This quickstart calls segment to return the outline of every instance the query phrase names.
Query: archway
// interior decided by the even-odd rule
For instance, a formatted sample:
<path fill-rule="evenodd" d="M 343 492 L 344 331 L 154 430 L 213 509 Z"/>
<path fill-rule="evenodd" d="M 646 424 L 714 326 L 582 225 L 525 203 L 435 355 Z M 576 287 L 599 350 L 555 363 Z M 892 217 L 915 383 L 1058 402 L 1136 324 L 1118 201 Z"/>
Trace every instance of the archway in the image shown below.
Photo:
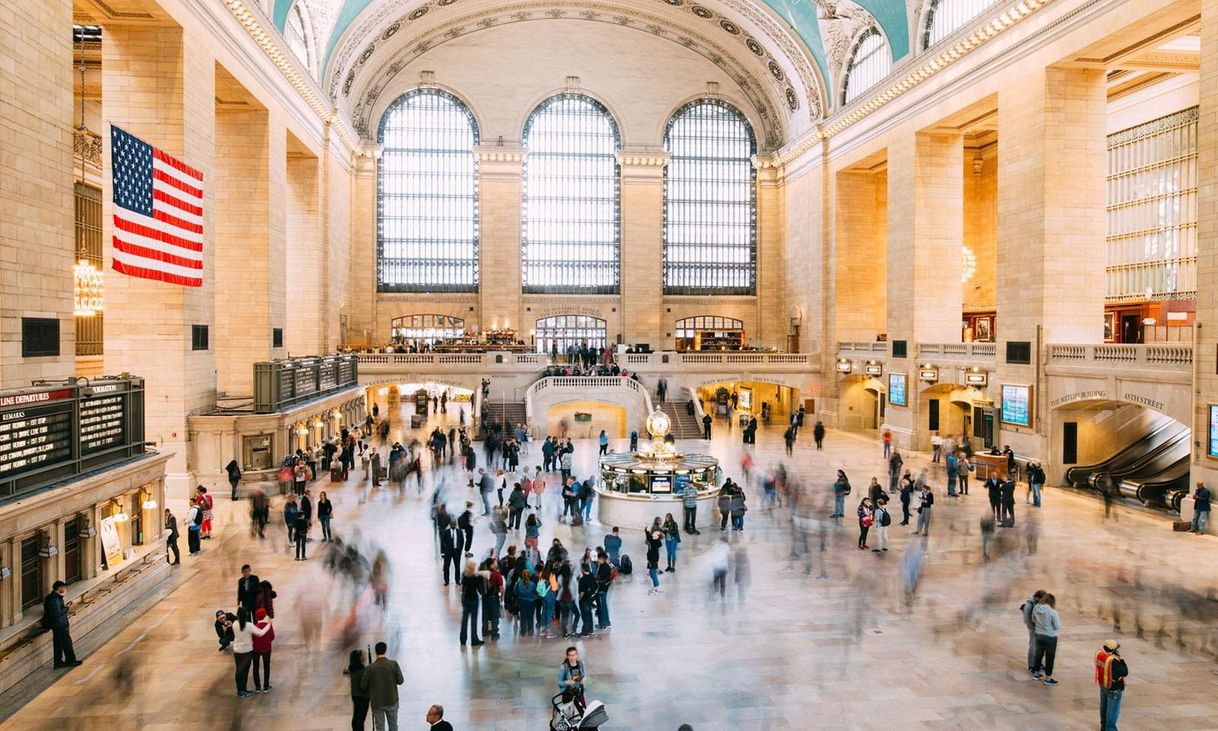
<path fill-rule="evenodd" d="M 839 427 L 845 430 L 858 432 L 877 431 L 883 422 L 886 404 L 886 385 L 874 377 L 866 375 L 851 375 L 842 380 L 840 392 Z"/>
<path fill-rule="evenodd" d="M 590 348 L 604 348 L 607 341 L 606 320 L 588 315 L 567 314 L 539 318 L 535 324 L 535 342 L 537 352 L 561 356 L 567 353 L 568 348 L 584 345 Z"/>

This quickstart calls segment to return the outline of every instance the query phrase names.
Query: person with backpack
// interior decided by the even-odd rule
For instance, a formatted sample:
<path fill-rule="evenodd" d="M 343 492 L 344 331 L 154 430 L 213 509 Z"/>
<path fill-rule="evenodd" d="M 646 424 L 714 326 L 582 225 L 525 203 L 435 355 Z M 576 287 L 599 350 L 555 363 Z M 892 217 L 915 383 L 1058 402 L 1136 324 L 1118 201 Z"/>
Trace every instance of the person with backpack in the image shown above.
<path fill-rule="evenodd" d="M 611 626 L 608 598 L 608 593 L 618 575 L 618 571 L 609 561 L 608 554 L 602 549 L 598 549 L 595 571 L 597 593 L 596 600 L 597 615 L 596 626 L 598 630 L 608 630 Z"/>
<path fill-rule="evenodd" d="M 834 501 L 834 511 L 830 518 L 840 518 L 844 517 L 844 511 L 845 499 L 851 492 L 851 488 L 845 472 L 839 469 L 837 472 L 837 477 L 833 485 Z"/>
<path fill-rule="evenodd" d="M 231 489 L 231 500 L 236 501 L 238 498 L 238 486 L 242 474 L 237 460 L 232 459 L 225 468 Z"/>
<path fill-rule="evenodd" d="M 875 532 L 877 547 L 872 549 L 873 552 L 885 552 L 889 550 L 889 543 L 887 533 L 887 529 L 891 523 L 891 517 L 886 508 L 888 500 L 886 496 L 881 495 L 878 500 L 874 503 L 873 525 Z"/>
<path fill-rule="evenodd" d="M 1095 655 L 1095 679 L 1100 691 L 1100 703 L 1099 707 L 1101 731 L 1117 731 L 1117 725 L 1128 669 L 1127 665 L 1120 653 L 1120 643 L 1110 638 Z"/>
<path fill-rule="evenodd" d="M 552 630 L 552 626 L 555 614 L 557 581 L 556 568 L 552 562 L 547 562 L 541 568 L 536 586 L 536 592 L 540 602 L 540 626 L 537 633 L 543 638 L 550 639 L 554 638 Z"/>

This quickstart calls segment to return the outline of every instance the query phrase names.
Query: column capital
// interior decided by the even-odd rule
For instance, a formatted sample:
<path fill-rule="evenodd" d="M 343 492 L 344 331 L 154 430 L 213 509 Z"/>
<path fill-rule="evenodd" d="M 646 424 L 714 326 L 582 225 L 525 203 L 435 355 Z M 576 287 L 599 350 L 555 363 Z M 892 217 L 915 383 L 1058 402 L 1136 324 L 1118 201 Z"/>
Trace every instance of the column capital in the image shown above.
<path fill-rule="evenodd" d="M 361 146 L 354 153 L 354 164 L 356 176 L 361 177 L 375 175 L 383 151 L 383 147 L 370 141 L 365 140 Z"/>
<path fill-rule="evenodd" d="M 662 170 L 670 160 L 671 155 L 666 150 L 655 148 L 625 148 L 617 152 L 617 162 L 624 168 L 630 167 L 637 168 L 658 168 Z"/>

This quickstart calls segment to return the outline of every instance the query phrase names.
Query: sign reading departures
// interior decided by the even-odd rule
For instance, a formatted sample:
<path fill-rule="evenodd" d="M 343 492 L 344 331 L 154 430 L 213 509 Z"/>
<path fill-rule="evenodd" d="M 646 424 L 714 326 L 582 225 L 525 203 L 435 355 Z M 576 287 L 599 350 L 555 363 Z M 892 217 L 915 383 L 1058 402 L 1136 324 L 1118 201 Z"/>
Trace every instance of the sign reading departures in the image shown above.
<path fill-rule="evenodd" d="M 144 453 L 143 380 L 134 376 L 97 381 L 43 386 L 0 392 L 0 500 L 29 493 L 92 470 Z"/>

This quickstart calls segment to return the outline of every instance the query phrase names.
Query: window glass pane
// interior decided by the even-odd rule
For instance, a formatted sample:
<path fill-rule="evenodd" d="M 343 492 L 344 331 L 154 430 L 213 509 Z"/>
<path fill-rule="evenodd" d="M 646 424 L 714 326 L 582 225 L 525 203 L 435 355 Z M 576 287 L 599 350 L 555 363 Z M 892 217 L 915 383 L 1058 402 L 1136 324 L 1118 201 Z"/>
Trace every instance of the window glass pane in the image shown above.
<path fill-rule="evenodd" d="M 923 48 L 929 48 L 969 22 L 991 7 L 997 4 L 997 0 L 932 0 L 928 9 L 923 37 Z"/>
<path fill-rule="evenodd" d="M 385 292 L 477 292 L 479 239 L 477 166 L 473 148 L 478 142 L 478 132 L 470 111 L 452 95 L 437 89 L 422 89 L 407 93 L 387 109 L 379 133 L 383 150 L 378 171 L 378 290 Z"/>
<path fill-rule="evenodd" d="M 1192 299 L 1196 296 L 1197 234 L 1197 151 L 1198 107 L 1193 107 L 1108 136 L 1107 277 L 1107 299 L 1114 302 L 1153 299 Z"/>
<path fill-rule="evenodd" d="M 578 348 L 582 345 L 596 349 L 605 347 L 607 340 L 606 321 L 592 316 L 560 315 L 538 319 L 535 328 L 535 346 L 538 353 L 550 353 L 562 356 L 568 354 L 568 348 Z"/>
<path fill-rule="evenodd" d="M 665 171 L 665 191 L 663 255 L 664 293 L 669 294 L 755 294 L 756 246 L 755 172 L 751 160 L 756 148 L 750 126 L 742 114 L 728 104 L 714 100 L 699 100 L 686 105 L 672 117 L 665 134 L 665 148 L 671 156 Z"/>
<path fill-rule="evenodd" d="M 843 97 L 844 103 L 849 103 L 883 79 L 891 71 L 891 57 L 886 43 L 877 29 L 869 28 L 859 38 L 850 59 L 844 79 L 844 88 Z"/>
<path fill-rule="evenodd" d="M 562 94 L 546 100 L 531 115 L 524 130 L 524 143 L 527 150 L 522 219 L 522 282 L 525 293 L 618 293 L 620 242 L 619 171 L 616 154 L 620 144 L 617 125 L 604 107 L 584 94 Z"/>

